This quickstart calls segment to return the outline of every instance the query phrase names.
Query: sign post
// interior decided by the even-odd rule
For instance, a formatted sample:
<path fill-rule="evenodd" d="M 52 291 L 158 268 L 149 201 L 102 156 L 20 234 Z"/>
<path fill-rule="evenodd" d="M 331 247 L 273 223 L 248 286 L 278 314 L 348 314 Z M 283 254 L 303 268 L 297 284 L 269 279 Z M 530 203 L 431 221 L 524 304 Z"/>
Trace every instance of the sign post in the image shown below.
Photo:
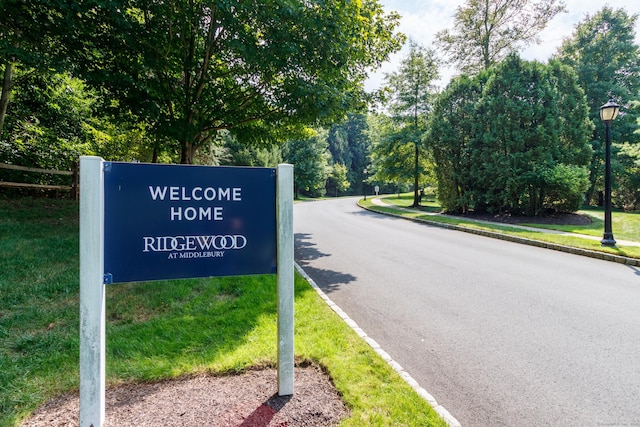
<path fill-rule="evenodd" d="M 278 369 L 277 373 L 278 383 L 278 392 L 280 396 L 294 394 L 294 247 L 293 224 L 293 165 L 279 165 L 277 174 L 278 178 L 277 185 L 278 259 L 278 276 L 277 280 L 278 306 Z"/>
<path fill-rule="evenodd" d="M 277 273 L 278 321 L 278 395 L 294 394 L 294 312 L 293 165 L 280 165 L 276 168 L 215 167 L 107 162 L 98 157 L 82 156 L 80 163 L 80 426 L 103 426 L 105 418 L 105 284 L 139 281 Z"/>
<path fill-rule="evenodd" d="M 79 248 L 80 252 L 80 426 L 103 426 L 105 417 L 105 288 L 103 284 L 104 264 L 104 225 L 103 159 L 97 157 L 82 156 L 80 160 L 80 240 Z"/>

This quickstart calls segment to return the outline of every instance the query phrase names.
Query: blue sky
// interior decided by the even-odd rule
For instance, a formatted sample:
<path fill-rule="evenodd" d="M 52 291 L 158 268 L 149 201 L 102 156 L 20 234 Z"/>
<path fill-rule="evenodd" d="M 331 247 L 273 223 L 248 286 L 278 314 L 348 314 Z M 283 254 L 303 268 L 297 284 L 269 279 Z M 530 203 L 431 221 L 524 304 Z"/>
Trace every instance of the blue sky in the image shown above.
<path fill-rule="evenodd" d="M 465 0 L 378 0 L 387 11 L 396 10 L 402 17 L 399 30 L 424 46 L 436 48 L 435 34 L 439 31 L 453 26 L 453 17 L 457 7 L 464 4 Z M 594 15 L 606 4 L 595 0 L 565 0 L 568 12 L 557 15 L 540 35 L 543 42 L 539 45 L 533 45 L 520 52 L 524 59 L 546 61 L 554 53 L 561 44 L 563 39 L 571 36 L 576 24 L 584 20 L 586 15 Z M 391 57 L 389 62 L 385 63 L 381 69 L 372 74 L 366 84 L 367 90 L 375 90 L 381 86 L 384 78 L 384 73 L 396 71 L 400 59 L 406 54 L 406 49 Z M 607 4 L 614 8 L 623 8 L 630 14 L 640 14 L 640 0 L 616 0 Z M 444 87 L 457 70 L 446 68 L 442 70 L 440 86 Z M 636 24 L 636 40 L 640 45 L 640 24 Z"/>

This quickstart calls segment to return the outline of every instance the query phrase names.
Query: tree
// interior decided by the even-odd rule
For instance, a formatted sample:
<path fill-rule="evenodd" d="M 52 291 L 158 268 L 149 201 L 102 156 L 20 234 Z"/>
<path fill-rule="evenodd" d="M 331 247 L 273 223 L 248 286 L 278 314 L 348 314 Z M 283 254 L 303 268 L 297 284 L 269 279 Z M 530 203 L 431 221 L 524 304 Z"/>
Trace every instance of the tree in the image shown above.
<path fill-rule="evenodd" d="M 631 210 L 636 210 L 640 209 L 640 144 L 625 143 L 620 145 L 616 144 L 618 173 L 617 176 L 617 188 L 614 189 L 614 193 L 618 202 L 624 209 Z"/>
<path fill-rule="evenodd" d="M 453 79 L 445 90 L 436 99 L 433 112 L 430 118 L 429 133 L 430 146 L 433 153 L 437 183 L 437 197 L 442 205 L 447 211 L 465 213 L 474 208 L 475 204 L 471 196 L 474 185 L 474 179 L 470 173 L 472 166 L 471 152 L 477 147 L 477 140 L 482 133 L 481 125 L 483 118 L 478 115 L 478 107 L 482 94 L 482 90 L 487 78 L 484 73 L 473 78 L 463 75 Z"/>
<path fill-rule="evenodd" d="M 630 105 L 640 97 L 640 55 L 639 48 L 635 41 L 635 26 L 639 15 L 630 15 L 623 9 L 615 10 L 609 7 L 605 7 L 593 16 L 587 16 L 584 21 L 578 24 L 572 36 L 564 41 L 556 56 L 559 61 L 573 68 L 586 95 L 590 118 L 594 125 L 591 140 L 593 153 L 590 164 L 589 188 L 586 192 L 587 202 L 593 202 L 599 188 L 603 188 L 604 164 L 605 129 L 599 117 L 599 107 L 612 98 L 623 105 L 626 114 L 621 114 L 611 128 L 611 137 L 613 142 L 636 142 L 638 137 L 633 134 L 638 128 L 638 120 L 637 109 L 632 109 Z"/>
<path fill-rule="evenodd" d="M 414 202 L 416 201 L 415 192 L 415 141 L 422 141 L 422 134 L 412 133 L 410 127 L 397 128 L 397 124 L 391 117 L 381 114 L 370 116 L 370 125 L 372 136 L 372 152 L 371 156 L 372 164 L 368 170 L 371 175 L 367 180 L 384 183 L 392 183 L 399 187 L 409 186 L 414 192 Z M 419 182 L 425 182 L 430 165 L 425 150 L 420 150 L 418 160 Z"/>
<path fill-rule="evenodd" d="M 91 147 L 90 141 L 93 119 L 93 104 L 95 100 L 92 94 L 88 92 L 81 81 L 66 74 L 52 73 L 46 75 L 40 72 L 25 72 L 18 68 L 14 97 L 11 110 L 7 116 L 5 130 L 6 141 L 0 145 L 0 162 L 12 163 L 25 166 L 53 169 L 70 170 L 78 155 L 92 153 L 97 147 Z"/>
<path fill-rule="evenodd" d="M 388 105 L 392 117 L 396 124 L 395 130 L 384 139 L 384 143 L 378 145 L 375 149 L 379 151 L 378 157 L 383 158 L 386 150 L 393 155 L 389 157 L 388 162 L 384 160 L 378 164 L 384 168 L 386 163 L 390 169 L 400 172 L 397 168 L 402 164 L 409 167 L 405 170 L 410 173 L 413 179 L 414 207 L 419 206 L 420 200 L 419 189 L 420 178 L 424 171 L 421 166 L 425 163 L 421 160 L 421 155 L 423 143 L 423 135 L 426 130 L 427 115 L 430 111 L 435 89 L 433 82 L 438 78 L 438 61 L 434 50 L 422 47 L 410 41 L 408 55 L 402 60 L 398 71 L 387 75 L 386 80 L 391 92 L 391 98 Z M 395 155 L 400 158 L 393 159 Z"/>
<path fill-rule="evenodd" d="M 454 16 L 454 25 L 452 30 L 443 30 L 436 35 L 452 63 L 457 64 L 462 73 L 472 74 L 498 63 L 510 53 L 532 43 L 539 43 L 538 35 L 555 15 L 565 11 L 565 4 L 558 0 L 541 0 L 534 2 L 527 0 L 467 0 L 464 6 L 459 6 Z"/>
<path fill-rule="evenodd" d="M 369 70 L 376 67 L 401 45 L 402 36 L 393 33 L 399 19 L 398 14 L 386 14 L 376 0 L 365 0 L 356 2 L 271 0 L 260 2 L 227 2 L 219 0 L 195 0 L 175 2 L 133 0 L 125 6 L 118 2 L 85 1 L 80 4 L 75 21 L 74 58 L 78 69 L 89 82 L 108 92 L 116 109 L 133 112 L 138 118 L 150 124 L 150 131 L 181 144 L 181 163 L 191 163 L 196 149 L 206 144 L 221 130 L 231 130 L 240 141 L 275 140 L 309 125 L 330 121 L 363 104 L 365 98 L 363 83 Z"/>
<path fill-rule="evenodd" d="M 531 215 L 538 215 L 546 210 L 573 211 L 579 208 L 587 181 L 586 165 L 590 154 L 588 139 L 591 128 L 583 92 L 578 86 L 576 76 L 569 68 L 558 63 L 547 65 L 522 60 L 516 55 L 510 55 L 500 64 L 472 78 L 461 76 L 453 80 L 436 103 L 429 138 L 432 144 L 438 180 L 439 198 L 446 210 L 463 212 L 470 210 Z M 570 99 L 572 108 L 563 108 Z"/>
<path fill-rule="evenodd" d="M 346 166 L 340 163 L 334 163 L 331 167 L 327 182 L 327 188 L 333 188 L 335 197 L 338 197 L 339 193 L 345 192 L 350 186 L 350 184 L 347 178 L 347 170 Z"/>
<path fill-rule="evenodd" d="M 294 193 L 297 200 L 300 190 L 313 197 L 319 197 L 324 196 L 326 190 L 325 186 L 330 171 L 328 145 L 326 141 L 327 135 L 326 131 L 320 129 L 315 135 L 303 140 L 302 139 L 289 141 L 284 147 L 283 154 L 285 161 L 294 165 Z"/>
<path fill-rule="evenodd" d="M 346 121 L 334 125 L 330 128 L 327 140 L 334 164 L 341 164 L 345 166 L 347 171 L 347 179 L 350 187 L 355 191 L 365 179 L 363 171 L 367 168 L 370 163 L 370 151 L 371 143 L 368 130 L 367 118 L 364 114 L 356 113 L 348 113 Z"/>
<path fill-rule="evenodd" d="M 60 3 L 53 0 L 26 1 L 22 0 L 3 0 L 0 4 L 0 73 L 2 84 L 0 91 L 0 139 L 3 134 L 6 116 L 12 92 L 17 83 L 16 78 L 18 68 L 23 67 L 22 76 L 40 72 L 48 74 L 54 71 L 62 71 L 66 60 L 66 53 L 62 39 L 62 31 L 67 28 L 60 24 L 60 7 L 73 7 L 73 4 Z"/>
<path fill-rule="evenodd" d="M 232 134 L 228 131 L 220 131 L 217 140 L 211 143 L 212 146 L 216 146 L 220 148 L 218 155 L 217 163 L 225 165 L 247 166 L 258 167 L 274 167 L 282 162 L 282 146 L 278 145 L 249 145 L 241 142 Z M 209 164 L 214 164 L 210 160 Z"/>

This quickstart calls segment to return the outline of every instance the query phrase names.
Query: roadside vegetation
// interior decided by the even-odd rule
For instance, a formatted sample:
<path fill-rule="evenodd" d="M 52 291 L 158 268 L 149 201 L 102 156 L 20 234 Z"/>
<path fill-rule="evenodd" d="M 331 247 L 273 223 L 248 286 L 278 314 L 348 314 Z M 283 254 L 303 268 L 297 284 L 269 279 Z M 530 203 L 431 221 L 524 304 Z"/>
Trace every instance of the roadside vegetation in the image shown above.
<path fill-rule="evenodd" d="M 21 198 L 0 201 L 0 395 L 0 426 L 15 426 L 45 401 L 61 394 L 77 391 L 79 386 L 79 352 L 78 203 L 67 200 Z M 159 380 L 206 372 L 213 374 L 234 374 L 250 368 L 275 366 L 277 358 L 276 276 L 250 276 L 121 284 L 107 287 L 107 382 L 109 386 L 121 383 Z M 326 304 L 303 278 L 295 275 L 295 353 L 297 361 L 310 361 L 324 366 L 352 414 L 342 425 L 349 426 L 386 426 L 390 425 L 445 426 L 432 408 L 355 333 Z"/>
<path fill-rule="evenodd" d="M 390 206 L 381 206 L 374 204 L 371 198 L 359 201 L 360 205 L 368 209 L 400 216 L 429 222 L 455 225 L 473 229 L 491 231 L 539 241 L 640 259 L 640 247 L 624 245 L 620 243 L 615 247 L 603 247 L 598 240 L 591 240 L 578 236 L 578 234 L 602 237 L 603 231 L 603 209 L 591 207 L 583 208 L 575 213 L 587 216 L 591 219 L 591 223 L 586 225 L 573 225 L 530 223 L 524 223 L 518 224 L 539 228 L 555 230 L 576 234 L 577 236 L 553 234 L 525 230 L 499 223 L 481 223 L 463 217 L 452 215 L 437 215 L 442 209 L 434 197 L 425 199 L 419 208 L 411 208 L 413 193 L 400 194 L 383 196 L 382 200 Z M 624 240 L 634 242 L 640 242 L 640 214 L 631 212 L 615 211 L 612 217 L 614 235 L 617 240 Z"/>

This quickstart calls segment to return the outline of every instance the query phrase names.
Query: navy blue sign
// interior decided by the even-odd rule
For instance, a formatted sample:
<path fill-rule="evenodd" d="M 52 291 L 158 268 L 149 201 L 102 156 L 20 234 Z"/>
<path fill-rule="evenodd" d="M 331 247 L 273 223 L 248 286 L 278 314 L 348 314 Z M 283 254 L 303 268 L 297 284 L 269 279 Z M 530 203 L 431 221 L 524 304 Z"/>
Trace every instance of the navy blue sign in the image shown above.
<path fill-rule="evenodd" d="M 104 258 L 105 282 L 111 283 L 184 278 L 275 273 L 277 252 L 276 227 L 276 169 L 265 168 L 215 167 L 106 162 L 104 176 L 105 226 Z"/>

